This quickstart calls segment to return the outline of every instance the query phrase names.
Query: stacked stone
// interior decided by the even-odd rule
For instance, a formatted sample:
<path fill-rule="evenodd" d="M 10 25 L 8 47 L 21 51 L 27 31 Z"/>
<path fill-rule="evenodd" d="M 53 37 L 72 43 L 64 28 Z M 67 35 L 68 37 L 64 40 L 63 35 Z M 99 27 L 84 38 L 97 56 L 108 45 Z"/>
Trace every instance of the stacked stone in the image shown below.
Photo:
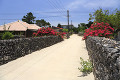
<path fill-rule="evenodd" d="M 10 61 L 14 60 L 20 57 L 22 57 L 33 52 L 41 49 L 52 45 L 62 41 L 64 40 L 59 36 L 45 36 L 47 37 L 43 37 L 29 38 L 22 38 L 16 39 L 4 40 L 0 40 L 0 65 L 7 63 Z"/>
<path fill-rule="evenodd" d="M 120 43 L 114 40 L 108 39 L 109 38 L 99 37 L 88 37 L 86 40 L 86 45 L 88 52 L 88 53 L 90 57 L 91 62 L 92 60 L 93 66 L 93 71 L 95 78 L 95 80 L 120 80 Z"/>

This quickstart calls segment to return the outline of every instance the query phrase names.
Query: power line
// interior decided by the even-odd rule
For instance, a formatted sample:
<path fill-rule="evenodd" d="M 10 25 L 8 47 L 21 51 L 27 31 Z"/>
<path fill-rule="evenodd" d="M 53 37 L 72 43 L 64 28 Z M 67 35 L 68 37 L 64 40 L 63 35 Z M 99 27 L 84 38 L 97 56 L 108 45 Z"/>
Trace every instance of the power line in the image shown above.
<path fill-rule="evenodd" d="M 61 10 L 66 11 L 66 10 L 62 4 L 61 6 L 62 3 L 60 5 L 60 1 L 59 0 L 55 0 L 55 1 L 59 7 L 61 7 Z"/>
<path fill-rule="evenodd" d="M 0 19 L 1 20 L 22 20 L 20 19 Z"/>
<path fill-rule="evenodd" d="M 63 15 L 61 16 L 61 15 L 58 15 L 58 16 L 45 16 L 45 17 L 37 17 L 37 18 L 49 18 L 49 17 L 64 17 L 65 15 Z M 19 20 L 19 19 L 0 19 L 0 20 Z M 20 20 L 21 20 L 21 19 Z"/>
<path fill-rule="evenodd" d="M 27 13 L 25 13 L 0 13 L 0 15 L 23 15 Z M 51 12 L 33 12 L 33 14 L 37 14 L 44 13 L 50 13 L 48 14 L 53 13 L 60 13 L 60 11 L 55 11 Z M 63 12 L 65 12 L 64 10 Z"/>
<path fill-rule="evenodd" d="M 62 2 L 60 1 L 62 0 L 57 0 L 61 5 L 62 6 L 64 10 L 66 10 Z"/>
<path fill-rule="evenodd" d="M 48 1 L 50 4 L 52 6 L 56 9 L 62 14 L 64 12 L 61 12 L 61 10 L 59 8 L 58 4 L 57 4 L 51 0 L 48 0 Z"/>
<path fill-rule="evenodd" d="M 56 9 L 59 14 L 63 14 L 62 13 L 56 5 L 52 2 L 50 1 L 52 0 L 44 0 L 47 1 L 48 4 L 52 7 Z M 50 17 L 53 18 L 56 20 L 56 17 Z"/>

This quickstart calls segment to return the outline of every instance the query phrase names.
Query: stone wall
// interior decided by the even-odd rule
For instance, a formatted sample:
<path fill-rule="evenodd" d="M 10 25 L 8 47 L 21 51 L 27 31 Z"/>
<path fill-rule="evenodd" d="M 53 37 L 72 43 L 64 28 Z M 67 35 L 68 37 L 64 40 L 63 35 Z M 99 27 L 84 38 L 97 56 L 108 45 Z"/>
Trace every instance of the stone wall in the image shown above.
<path fill-rule="evenodd" d="M 20 57 L 22 57 L 33 52 L 37 50 L 39 50 L 46 47 L 50 46 L 61 41 L 63 41 L 63 39 L 59 36 L 46 36 L 48 37 L 43 37 L 29 38 L 22 38 L 16 39 L 4 40 L 0 40 L 0 65 L 4 64 L 8 62 L 16 59 Z"/>
<path fill-rule="evenodd" d="M 120 80 L 120 46 L 119 42 L 117 42 L 113 40 L 102 37 L 88 37 L 86 40 L 86 47 L 88 51 L 89 57 L 90 55 L 90 60 L 92 61 L 93 65 L 93 72 L 95 79 L 96 80 Z"/>

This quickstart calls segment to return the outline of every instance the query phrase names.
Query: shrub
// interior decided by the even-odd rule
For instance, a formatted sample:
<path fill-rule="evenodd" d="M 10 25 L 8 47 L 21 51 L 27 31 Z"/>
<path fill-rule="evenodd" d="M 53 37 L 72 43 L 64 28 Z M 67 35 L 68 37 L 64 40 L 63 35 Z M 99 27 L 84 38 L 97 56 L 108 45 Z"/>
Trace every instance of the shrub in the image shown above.
<path fill-rule="evenodd" d="M 68 29 L 63 29 L 62 31 L 64 32 L 68 32 Z"/>
<path fill-rule="evenodd" d="M 14 35 L 10 32 L 6 32 L 4 33 L 3 34 L 2 39 L 5 40 L 6 39 L 10 39 L 14 37 Z"/>
<path fill-rule="evenodd" d="M 88 73 L 92 72 L 92 63 L 89 61 L 91 60 L 85 61 L 80 57 L 81 62 L 80 63 L 82 67 L 80 68 L 78 68 L 81 72 Z"/>
<path fill-rule="evenodd" d="M 91 26 L 91 27 L 85 30 L 84 37 L 83 39 L 86 39 L 88 35 L 89 36 L 94 36 L 105 37 L 110 38 L 111 36 L 114 32 L 114 28 L 111 27 L 111 25 L 110 27 L 108 23 L 102 23 L 104 22 L 98 23 L 99 22 L 94 22 Z"/>
<path fill-rule="evenodd" d="M 75 27 L 72 29 L 75 34 L 77 34 L 79 31 L 79 29 Z"/>
<path fill-rule="evenodd" d="M 38 35 L 38 37 L 45 36 L 55 35 L 56 36 L 61 36 L 63 39 L 63 35 L 67 34 L 64 32 L 58 32 L 54 30 L 53 29 L 48 27 L 46 28 L 43 27 L 43 28 L 38 29 L 37 33 L 33 33 L 33 36 L 37 37 Z"/>
<path fill-rule="evenodd" d="M 85 23 L 80 23 L 79 25 L 78 23 L 78 28 L 79 32 L 83 32 L 84 34 L 85 30 L 85 29 L 87 29 L 87 27 Z"/>

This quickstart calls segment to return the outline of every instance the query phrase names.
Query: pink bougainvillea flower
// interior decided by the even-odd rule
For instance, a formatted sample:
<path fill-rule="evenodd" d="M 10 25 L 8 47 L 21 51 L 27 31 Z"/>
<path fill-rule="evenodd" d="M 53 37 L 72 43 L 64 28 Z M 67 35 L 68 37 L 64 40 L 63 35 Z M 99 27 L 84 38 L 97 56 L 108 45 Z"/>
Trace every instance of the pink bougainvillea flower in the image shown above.
<path fill-rule="evenodd" d="M 63 36 L 67 33 L 62 32 L 58 32 L 54 30 L 53 29 L 48 27 L 48 28 L 43 27 L 39 29 L 38 29 L 37 33 L 33 33 L 33 36 L 39 36 L 37 37 L 46 36 L 52 36 L 50 35 L 58 36 L 58 35 L 62 37 L 63 39 Z"/>
<path fill-rule="evenodd" d="M 108 37 L 109 38 L 112 33 L 113 35 L 114 29 L 115 28 L 110 27 L 108 23 L 100 22 L 102 23 L 95 22 L 89 27 L 91 28 L 86 29 L 84 35 L 83 39 L 86 39 L 88 35 L 89 36 L 97 36 Z"/>

